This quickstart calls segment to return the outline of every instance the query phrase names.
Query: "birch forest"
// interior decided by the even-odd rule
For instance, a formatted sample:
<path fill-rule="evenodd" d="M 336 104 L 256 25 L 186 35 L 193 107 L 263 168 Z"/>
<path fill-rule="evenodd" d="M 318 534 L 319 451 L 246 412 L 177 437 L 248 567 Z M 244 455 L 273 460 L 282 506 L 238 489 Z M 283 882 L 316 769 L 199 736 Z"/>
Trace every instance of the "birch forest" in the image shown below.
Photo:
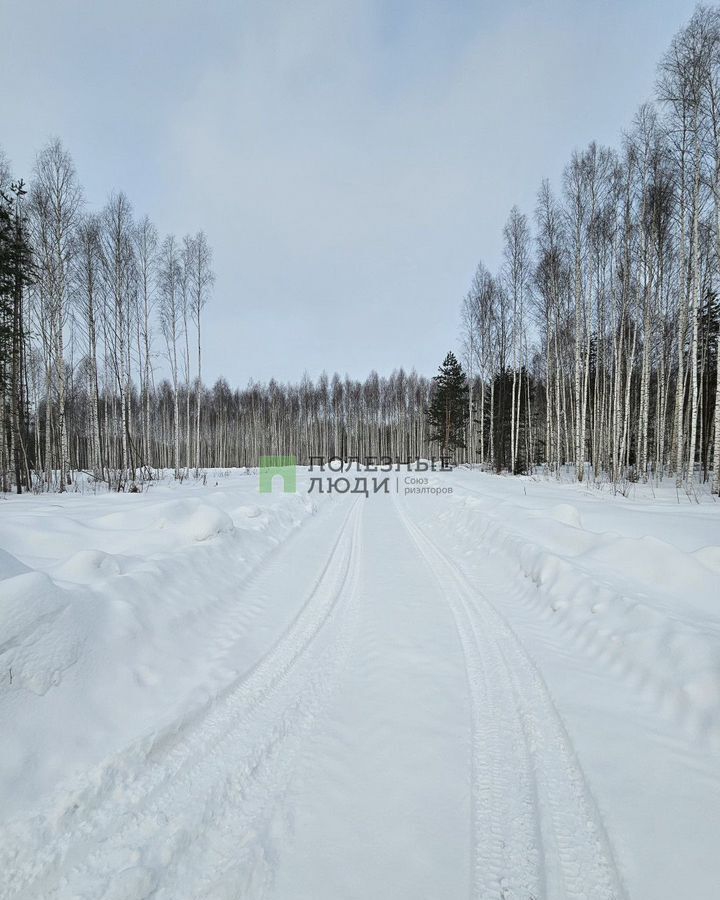
<path fill-rule="evenodd" d="M 0 383 L 2 387 L 2 452 L 0 465 L 3 489 L 66 490 L 79 470 L 120 490 L 151 474 L 151 466 L 173 467 L 178 475 L 200 467 L 203 392 L 202 383 L 202 315 L 213 285 L 212 251 L 202 230 L 181 240 L 172 235 L 162 238 L 148 217 L 136 217 L 126 194 L 113 192 L 100 212 L 87 211 L 73 160 L 60 140 L 54 139 L 39 152 L 29 185 L 12 178 L 5 156 L 0 156 L 0 271 L 2 298 Z M 158 361 L 164 376 L 156 381 Z"/>
<path fill-rule="evenodd" d="M 680 482 L 713 478 L 716 492 L 720 475 L 720 381 L 718 377 L 718 294 L 720 258 L 720 17 L 717 9 L 699 8 L 687 26 L 676 36 L 659 67 L 655 100 L 642 105 L 617 149 L 592 144 L 571 154 L 560 185 L 540 184 L 535 209 L 526 214 L 513 207 L 503 230 L 503 264 L 494 275 L 481 262 L 462 305 L 463 348 L 473 396 L 469 445 L 479 448 L 479 462 L 518 473 L 542 464 L 555 472 L 571 466 L 578 479 L 674 477 Z"/>
<path fill-rule="evenodd" d="M 496 273 L 480 262 L 460 308 L 459 347 L 470 390 L 466 441 L 455 459 L 507 473 L 573 473 L 578 480 L 612 481 L 674 478 L 678 484 L 707 481 L 720 490 L 719 288 L 720 284 L 720 13 L 700 7 L 660 61 L 655 99 L 642 105 L 616 148 L 592 144 L 571 153 L 560 184 L 541 183 L 533 210 L 512 209 L 503 230 L 503 258 Z M 253 383 L 239 390 L 220 378 L 212 387 L 203 384 L 202 323 L 212 311 L 213 253 L 203 230 L 185 237 L 161 236 L 149 218 L 138 215 L 125 193 L 112 192 L 102 210 L 88 210 L 70 153 L 58 139 L 41 149 L 26 185 L 0 152 L 0 478 L 2 490 L 68 490 L 81 471 L 114 490 L 132 489 L 159 468 L 171 468 L 179 478 L 209 467 L 254 466 L 262 454 L 294 454 L 302 465 L 315 456 L 412 458 L 440 454 L 428 437 L 427 412 L 434 384 L 430 377 L 399 369 L 384 377 L 373 371 L 364 381 L 327 373 L 295 384 Z M 448 348 L 438 346 L 438 362 Z"/>

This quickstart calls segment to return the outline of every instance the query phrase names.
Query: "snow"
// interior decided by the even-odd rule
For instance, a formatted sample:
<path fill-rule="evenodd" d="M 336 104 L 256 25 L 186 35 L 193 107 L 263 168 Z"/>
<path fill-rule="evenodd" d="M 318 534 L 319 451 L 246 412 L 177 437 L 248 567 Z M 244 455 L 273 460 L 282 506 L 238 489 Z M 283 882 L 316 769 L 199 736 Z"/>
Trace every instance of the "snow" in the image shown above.
<path fill-rule="evenodd" d="M 179 899 L 268 897 L 289 900 L 444 897 L 513 898 L 714 898 L 720 874 L 715 845 L 720 820 L 720 580 L 720 507 L 708 496 L 680 497 L 670 485 L 637 486 L 628 497 L 542 478 L 505 478 L 460 469 L 427 477 L 453 493 L 403 495 L 403 474 L 392 478 L 393 495 L 308 494 L 310 473 L 298 470 L 298 494 L 259 494 L 257 473 L 213 471 L 179 485 L 168 477 L 139 494 L 73 493 L 0 499 L 0 898 Z"/>
<path fill-rule="evenodd" d="M 0 709 L 4 723 L 12 720 L 0 765 L 4 814 L 33 810 L 34 802 L 63 775 L 79 773 L 190 705 L 225 681 L 230 671 L 217 647 L 221 630 L 246 629 L 254 614 L 253 608 L 229 609 L 228 594 L 313 511 L 312 501 L 299 495 L 279 501 L 275 495 L 259 495 L 254 479 L 239 475 L 230 480 L 217 478 L 218 488 L 166 483 L 141 494 L 70 494 L 6 499 L 0 519 L 1 570 Z"/>
<path fill-rule="evenodd" d="M 703 731 L 717 744 L 720 740 L 720 610 L 717 603 L 718 589 L 717 545 L 720 540 L 720 509 L 716 503 L 678 505 L 674 492 L 664 498 L 634 501 L 528 479 L 519 479 L 515 484 L 495 478 L 479 497 L 469 486 L 452 519 L 459 541 L 467 530 L 484 545 L 508 556 L 535 588 L 526 596 L 541 614 L 550 615 L 566 638 L 613 670 L 638 685 L 661 706 L 670 711 L 690 730 Z M 574 503 L 554 503 L 556 496 L 572 493 Z"/>

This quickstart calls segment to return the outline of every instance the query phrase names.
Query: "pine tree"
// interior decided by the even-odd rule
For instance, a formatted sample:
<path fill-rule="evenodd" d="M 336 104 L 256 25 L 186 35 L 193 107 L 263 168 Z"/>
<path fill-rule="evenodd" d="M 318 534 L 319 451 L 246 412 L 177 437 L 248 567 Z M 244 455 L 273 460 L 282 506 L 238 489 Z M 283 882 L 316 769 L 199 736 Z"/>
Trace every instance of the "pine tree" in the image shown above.
<path fill-rule="evenodd" d="M 430 437 L 430 441 L 439 441 L 442 455 L 452 454 L 458 448 L 465 447 L 464 438 L 468 415 L 468 388 L 466 376 L 460 364 L 452 352 L 449 352 L 433 381 L 431 399 L 427 414 Z"/>

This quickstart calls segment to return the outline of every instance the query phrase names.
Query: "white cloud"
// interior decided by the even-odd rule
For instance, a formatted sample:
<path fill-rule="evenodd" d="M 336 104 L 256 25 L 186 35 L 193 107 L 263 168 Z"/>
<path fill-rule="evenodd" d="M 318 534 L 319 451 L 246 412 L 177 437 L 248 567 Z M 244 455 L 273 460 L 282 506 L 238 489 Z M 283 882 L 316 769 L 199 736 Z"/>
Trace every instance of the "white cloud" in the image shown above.
<path fill-rule="evenodd" d="M 13 44 L 4 70 L 28 67 L 28 78 L 3 116 L 8 155 L 21 165 L 50 131 L 63 135 L 94 200 L 120 186 L 164 228 L 181 232 L 204 227 L 214 245 L 218 280 L 206 327 L 208 375 L 224 372 L 234 383 L 273 376 L 288 379 L 329 368 L 361 375 L 373 366 L 385 371 L 401 364 L 431 372 L 457 336 L 457 306 L 478 260 L 499 261 L 501 225 L 514 202 L 531 212 L 540 178 L 557 177 L 572 148 L 591 139 L 614 141 L 651 90 L 657 60 L 675 30 L 692 12 L 692 3 L 651 2 L 590 4 L 559 0 L 549 3 L 470 4 L 350 2 L 189 3 L 127 7 L 121 16 L 102 5 L 48 4 L 32 12 L 14 1 L 8 4 L 35 36 L 30 58 Z"/>

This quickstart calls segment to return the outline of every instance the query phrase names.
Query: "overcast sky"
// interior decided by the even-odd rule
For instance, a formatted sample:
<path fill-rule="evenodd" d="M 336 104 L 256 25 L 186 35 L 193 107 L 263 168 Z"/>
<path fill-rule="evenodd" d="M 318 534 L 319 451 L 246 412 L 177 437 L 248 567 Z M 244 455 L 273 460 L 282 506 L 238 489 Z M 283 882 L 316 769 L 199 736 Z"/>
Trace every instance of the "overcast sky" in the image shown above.
<path fill-rule="evenodd" d="M 186 0 L 0 0 L 0 142 L 18 174 L 29 176 L 36 151 L 50 136 L 59 135 L 73 155 L 89 206 L 100 206 L 112 188 L 125 190 L 138 214 L 148 213 L 163 233 L 205 230 L 214 249 L 217 282 L 205 321 L 205 373 L 209 382 L 222 373 L 234 385 L 265 379 L 298 380 L 306 369 L 313 378 L 324 369 L 363 377 L 372 367 L 385 374 L 400 366 L 432 375 L 447 350 L 458 345 L 458 306 L 480 258 L 493 269 L 500 260 L 502 226 L 513 203 L 531 215 L 539 182 L 546 175 L 556 184 L 572 149 L 593 140 L 615 145 L 641 102 L 652 95 L 657 63 L 677 29 L 690 17 L 695 4 L 684 0 L 551 0 L 540 2 L 315 0 L 308 2 Z"/>

